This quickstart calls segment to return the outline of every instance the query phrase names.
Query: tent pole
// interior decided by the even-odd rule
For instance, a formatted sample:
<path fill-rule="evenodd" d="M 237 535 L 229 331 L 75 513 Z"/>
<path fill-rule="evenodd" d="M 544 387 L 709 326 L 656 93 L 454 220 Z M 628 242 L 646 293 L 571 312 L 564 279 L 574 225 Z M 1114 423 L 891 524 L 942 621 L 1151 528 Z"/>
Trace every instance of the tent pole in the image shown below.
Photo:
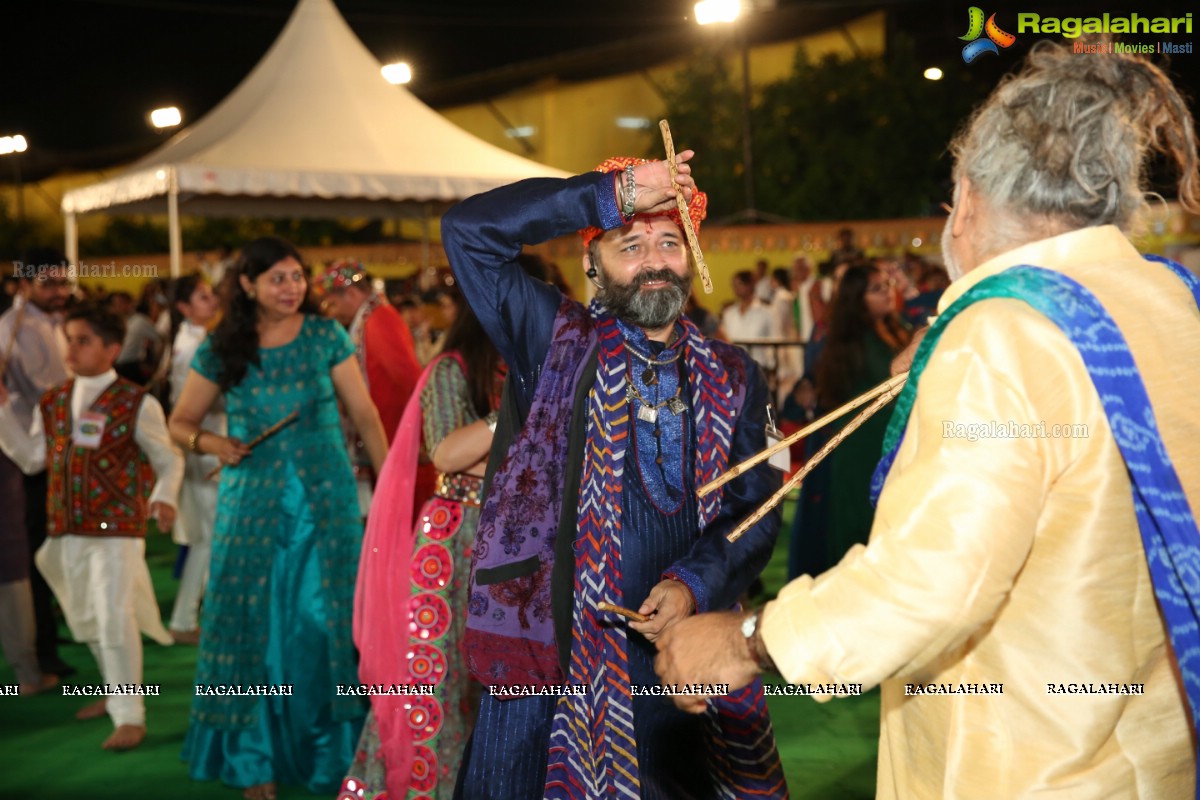
<path fill-rule="evenodd" d="M 66 213 L 64 220 L 65 248 L 67 260 L 69 265 L 76 267 L 78 266 L 78 239 L 76 213 L 72 211 Z"/>
<path fill-rule="evenodd" d="M 430 232 L 430 220 L 432 213 L 432 203 L 426 202 L 423 207 L 422 226 L 422 246 L 421 250 L 422 266 L 423 269 L 428 269 L 432 267 L 431 261 L 430 244 L 431 239 Z"/>
<path fill-rule="evenodd" d="M 182 273 L 181 267 L 182 255 L 181 232 L 178 203 L 178 185 L 176 171 L 172 167 L 168 195 L 170 273 L 172 279 L 179 278 Z"/>

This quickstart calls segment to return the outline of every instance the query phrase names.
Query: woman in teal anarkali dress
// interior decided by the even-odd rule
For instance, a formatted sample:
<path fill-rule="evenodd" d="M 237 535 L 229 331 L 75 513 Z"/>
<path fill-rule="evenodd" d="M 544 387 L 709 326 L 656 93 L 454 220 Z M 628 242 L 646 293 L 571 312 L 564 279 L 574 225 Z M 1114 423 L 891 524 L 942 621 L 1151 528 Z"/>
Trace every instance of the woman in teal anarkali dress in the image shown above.
<path fill-rule="evenodd" d="M 353 380 L 366 398 L 350 338 L 336 322 L 300 312 L 304 289 L 292 286 L 301 299 L 287 293 L 287 281 L 304 280 L 298 258 L 272 238 L 248 246 L 239 265 L 242 276 L 232 306 L 253 304 L 259 338 L 257 363 L 231 348 L 238 323 L 228 318 L 223 358 L 221 327 L 201 345 L 171 424 L 174 437 L 186 446 L 220 455 L 226 464 L 221 474 L 210 577 L 203 609 L 194 701 L 183 753 L 194 779 L 216 779 L 247 790 L 247 798 L 273 798 L 276 783 L 300 784 L 317 793 L 334 793 L 351 759 L 367 707 L 356 695 L 338 693 L 338 685 L 358 684 L 351 628 L 354 586 L 362 534 L 354 480 L 342 438 L 337 406 L 339 394 L 351 413 L 365 414 Z M 242 378 L 224 390 L 229 424 L 229 439 L 201 432 L 192 422 L 202 399 L 230 383 L 229 364 L 241 360 Z M 367 442 L 373 458 L 387 451 L 381 424 L 367 414 L 358 427 L 384 443 Z M 299 417 L 247 453 L 243 445 L 293 412 Z M 246 263 L 257 244 L 259 264 Z M 275 327 L 263 326 L 264 315 Z"/>

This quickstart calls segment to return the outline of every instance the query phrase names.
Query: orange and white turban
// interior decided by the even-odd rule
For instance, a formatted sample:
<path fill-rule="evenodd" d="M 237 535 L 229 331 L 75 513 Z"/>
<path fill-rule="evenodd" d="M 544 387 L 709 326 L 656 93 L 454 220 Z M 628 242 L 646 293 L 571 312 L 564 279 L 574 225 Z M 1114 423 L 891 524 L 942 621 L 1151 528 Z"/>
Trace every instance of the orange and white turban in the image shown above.
<path fill-rule="evenodd" d="M 696 188 L 688 205 L 688 213 L 694 228 L 698 234 L 701 222 L 706 217 L 707 203 L 707 195 Z M 608 158 L 595 168 L 595 172 L 610 173 L 624 171 L 627 166 L 649 163 L 649 159 L 617 156 Z M 669 211 L 655 215 L 637 214 L 633 219 L 642 219 L 652 216 L 666 216 L 682 229 L 683 225 L 678 208 L 673 208 Z M 593 239 L 604 233 L 601 228 L 589 227 L 579 231 L 585 249 Z"/>

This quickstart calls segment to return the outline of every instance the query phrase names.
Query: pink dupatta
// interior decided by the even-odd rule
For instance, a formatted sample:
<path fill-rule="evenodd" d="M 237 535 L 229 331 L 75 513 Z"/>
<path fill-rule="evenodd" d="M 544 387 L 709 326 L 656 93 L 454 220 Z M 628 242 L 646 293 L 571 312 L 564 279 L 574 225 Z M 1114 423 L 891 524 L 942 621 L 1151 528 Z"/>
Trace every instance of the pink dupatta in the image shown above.
<path fill-rule="evenodd" d="M 407 404 L 379 477 L 366 525 L 354 598 L 353 637 L 360 654 L 359 677 L 364 685 L 411 683 L 408 667 L 409 634 L 408 627 L 412 558 L 415 539 L 414 521 L 418 458 L 423 435 L 423 418 L 420 397 L 434 366 L 445 357 L 454 358 L 465 371 L 465 364 L 456 352 L 437 357 L 425 368 Z M 388 795 L 398 799 L 407 796 L 413 757 L 413 739 L 407 716 L 408 696 L 401 694 L 375 694 L 369 697 L 379 732 L 380 746 L 385 762 Z"/>

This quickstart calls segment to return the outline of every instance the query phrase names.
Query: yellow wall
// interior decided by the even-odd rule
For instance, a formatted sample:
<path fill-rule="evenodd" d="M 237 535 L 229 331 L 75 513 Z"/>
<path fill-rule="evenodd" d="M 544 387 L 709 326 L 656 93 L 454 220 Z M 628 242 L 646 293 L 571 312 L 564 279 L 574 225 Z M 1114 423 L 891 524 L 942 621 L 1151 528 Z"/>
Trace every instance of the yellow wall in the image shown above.
<path fill-rule="evenodd" d="M 613 154 L 660 153 L 662 146 L 656 122 L 664 116 L 666 103 L 655 87 L 668 88 L 685 62 L 679 60 L 647 71 L 576 83 L 550 83 L 524 88 L 490 102 L 513 127 L 532 126 L 536 134 L 520 141 L 506 136 L 505 127 L 485 102 L 439 110 L 446 118 L 478 137 L 507 150 L 573 173 L 585 172 Z M 862 54 L 882 53 L 885 45 L 885 13 L 877 12 L 848 23 L 844 31 L 838 29 L 782 43 L 753 47 L 750 53 L 750 75 L 755 88 L 789 75 L 798 47 L 803 46 L 810 60 L 831 53 L 851 55 L 850 36 Z M 616 121 L 619 117 L 646 118 L 653 126 L 647 130 L 618 128 Z M 732 76 L 740 75 L 740 54 L 730 54 Z M 686 147 L 686 131 L 672 131 L 680 147 Z"/>
<path fill-rule="evenodd" d="M 35 184 L 26 184 L 22 187 L 26 220 L 55 231 L 60 235 L 59 244 L 61 248 L 62 219 L 61 202 L 66 191 L 90 185 L 109 178 L 123 170 L 123 166 L 104 171 L 68 173 L 53 176 Z M 107 223 L 105 215 L 86 215 L 78 218 L 79 234 L 83 236 L 102 233 Z M 10 218 L 17 218 L 17 187 L 10 182 L 0 187 L 0 201 L 5 203 Z M 163 206 L 165 216 L 166 206 L 164 197 Z"/>

